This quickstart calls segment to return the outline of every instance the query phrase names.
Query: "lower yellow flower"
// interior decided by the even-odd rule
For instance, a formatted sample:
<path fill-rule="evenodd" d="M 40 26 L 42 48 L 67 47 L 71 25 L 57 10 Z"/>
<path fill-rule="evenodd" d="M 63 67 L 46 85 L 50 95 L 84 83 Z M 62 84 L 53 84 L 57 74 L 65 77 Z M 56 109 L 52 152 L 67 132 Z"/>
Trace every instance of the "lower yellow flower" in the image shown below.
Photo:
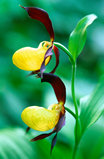
<path fill-rule="evenodd" d="M 41 42 L 38 48 L 26 47 L 20 49 L 15 52 L 12 58 L 12 60 L 14 64 L 15 65 L 19 68 L 26 71 L 35 71 L 40 70 L 42 63 L 44 59 L 44 57 L 47 51 L 52 45 L 52 43 L 50 42 L 44 41 L 42 42 Z M 45 61 L 45 65 L 47 65 L 50 60 L 50 55 Z"/>
<path fill-rule="evenodd" d="M 46 82 L 50 83 L 54 90 L 56 97 L 58 101 L 58 104 L 53 104 L 48 107 L 48 109 L 42 107 L 36 106 L 31 106 L 24 109 L 21 115 L 21 117 L 23 121 L 28 127 L 26 132 L 28 132 L 30 128 L 34 129 L 38 131 L 47 131 L 51 129 L 53 129 L 52 131 L 47 133 L 41 134 L 37 136 L 30 140 L 31 141 L 33 142 L 39 140 L 43 139 L 55 133 L 55 135 L 53 139 L 52 140 L 51 148 L 51 152 L 56 143 L 57 139 L 57 135 L 58 133 L 62 128 L 65 124 L 65 109 L 64 105 L 66 100 L 66 89 L 64 84 L 61 79 L 57 76 L 51 73 L 43 73 L 43 77 L 41 80 L 41 82 Z M 37 77 L 40 78 L 41 76 L 41 72 L 40 74 L 39 72 Z"/>
<path fill-rule="evenodd" d="M 55 127 L 57 124 L 59 120 L 60 116 L 60 112 L 62 112 L 62 107 L 64 106 L 60 104 L 53 104 L 49 106 L 48 109 L 42 108 L 44 107 L 34 106 L 28 107 L 25 109 L 23 111 L 21 115 L 21 117 L 25 124 L 29 126 L 31 128 L 38 131 L 46 131 L 51 129 Z"/>

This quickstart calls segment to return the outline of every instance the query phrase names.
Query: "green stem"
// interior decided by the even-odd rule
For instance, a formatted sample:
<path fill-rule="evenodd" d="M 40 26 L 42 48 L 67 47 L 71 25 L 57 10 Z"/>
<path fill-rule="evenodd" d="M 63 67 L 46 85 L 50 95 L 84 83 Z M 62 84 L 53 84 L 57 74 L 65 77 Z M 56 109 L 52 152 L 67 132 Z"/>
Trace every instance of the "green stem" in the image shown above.
<path fill-rule="evenodd" d="M 76 69 L 76 65 L 75 63 L 72 67 L 72 79 L 71 83 L 72 95 L 73 100 L 75 107 L 76 116 L 78 119 L 78 108 L 76 99 L 75 94 L 75 73 Z"/>
<path fill-rule="evenodd" d="M 73 111 L 66 107 L 65 106 L 65 110 L 67 110 L 76 120 L 76 116 Z"/>
<path fill-rule="evenodd" d="M 76 68 L 76 64 L 73 64 L 72 69 L 72 79 L 71 84 L 72 96 L 75 107 L 76 121 L 75 135 L 75 143 L 73 155 L 72 159 L 75 159 L 78 145 L 79 141 L 78 143 L 78 134 L 77 130 L 79 129 L 78 126 L 79 128 L 78 119 L 78 108 L 75 94 L 75 78 Z"/>
<path fill-rule="evenodd" d="M 72 56 L 68 49 L 63 45 L 57 42 L 54 42 L 54 45 L 58 47 L 64 51 L 69 57 L 70 60 L 73 65 L 74 63 L 74 61 Z"/>
<path fill-rule="evenodd" d="M 78 145 L 75 144 L 73 154 L 72 159 L 75 159 L 76 157 L 76 156 Z"/>
<path fill-rule="evenodd" d="M 72 55 L 66 47 L 59 43 L 55 42 L 54 41 L 54 45 L 58 47 L 64 51 L 68 56 L 72 64 L 72 77 L 71 86 L 72 96 L 75 107 L 75 115 L 70 109 L 66 108 L 65 109 L 72 115 L 74 115 L 72 116 L 76 119 L 75 132 L 75 144 L 74 148 L 73 155 L 72 159 L 75 159 L 76 157 L 77 150 L 80 139 L 80 135 L 79 137 L 80 133 L 79 123 L 78 112 L 78 107 L 75 94 L 75 76 L 76 68 L 76 64 L 74 60 Z"/>

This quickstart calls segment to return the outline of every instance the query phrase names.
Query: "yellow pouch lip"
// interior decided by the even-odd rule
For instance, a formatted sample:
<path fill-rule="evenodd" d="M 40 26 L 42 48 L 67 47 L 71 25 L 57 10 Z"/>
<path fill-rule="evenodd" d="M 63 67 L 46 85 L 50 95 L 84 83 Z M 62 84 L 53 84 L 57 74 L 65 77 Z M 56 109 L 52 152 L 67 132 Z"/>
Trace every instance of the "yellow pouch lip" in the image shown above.
<path fill-rule="evenodd" d="M 47 131 L 54 128 L 58 122 L 59 118 L 59 112 L 56 110 L 49 110 L 42 107 L 36 106 L 30 106 L 32 107 L 28 107 L 24 109 L 21 115 L 21 117 L 24 123 L 30 127 L 31 128 L 38 131 Z"/>
<path fill-rule="evenodd" d="M 50 42 L 44 41 L 40 43 L 38 47 L 39 48 L 25 47 L 24 47 L 18 50 L 14 53 L 12 58 L 13 64 L 17 66 L 19 68 L 26 71 L 35 71 L 40 70 L 42 62 L 43 62 L 46 51 L 48 50 L 51 45 L 52 47 L 52 43 Z M 48 57 L 45 61 L 45 65 L 47 65 L 49 63 L 50 59 L 50 57 Z"/>

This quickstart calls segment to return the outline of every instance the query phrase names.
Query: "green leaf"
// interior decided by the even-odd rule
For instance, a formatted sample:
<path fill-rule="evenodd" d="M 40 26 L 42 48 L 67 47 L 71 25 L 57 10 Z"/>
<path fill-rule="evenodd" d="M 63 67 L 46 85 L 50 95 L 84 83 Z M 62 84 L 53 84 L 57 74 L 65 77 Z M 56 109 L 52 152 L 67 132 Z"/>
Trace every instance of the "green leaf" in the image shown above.
<path fill-rule="evenodd" d="M 40 132 L 32 131 L 32 128 L 26 135 L 26 131 L 23 129 L 18 127 L 16 128 L 8 128 L 10 127 L 4 129 L 0 129 L 0 159 L 44 159 L 42 158 L 49 159 L 57 159 L 58 157 L 61 159 L 63 159 L 63 155 L 66 154 L 67 159 L 69 156 L 71 159 L 71 149 L 69 150 L 68 140 L 67 136 L 66 138 L 63 138 L 63 134 L 60 140 L 58 139 L 57 145 L 54 149 L 50 158 L 50 155 L 51 143 L 48 138 L 34 142 L 30 142 L 30 138 L 31 139 L 36 136 Z"/>
<path fill-rule="evenodd" d="M 38 156 L 34 150 L 37 147 L 34 145 L 30 143 L 32 142 L 29 142 L 29 139 L 32 138 L 28 136 L 30 135 L 26 135 L 24 130 L 21 128 L 10 128 L 8 129 L 4 129 L 0 130 L 0 159 L 17 159 L 22 158 L 20 159 L 25 158 L 23 159 L 35 158 L 39 159 Z"/>
<path fill-rule="evenodd" d="M 89 14 L 91 15 L 88 15 L 81 19 L 78 23 L 76 27 L 70 35 L 69 40 L 68 46 L 69 50 L 70 51 L 72 55 L 74 60 L 76 60 L 77 57 L 81 52 L 83 48 L 86 41 L 86 30 L 89 25 L 93 23 L 92 22 L 98 17 L 94 14 Z"/>
<path fill-rule="evenodd" d="M 82 97 L 80 101 L 81 111 L 80 116 L 79 116 L 81 124 L 81 134 L 83 134 L 87 128 L 97 121 L 101 115 L 104 110 L 104 78 L 102 78 L 99 82 L 95 89 L 90 96 L 88 96 L 83 98 Z"/>

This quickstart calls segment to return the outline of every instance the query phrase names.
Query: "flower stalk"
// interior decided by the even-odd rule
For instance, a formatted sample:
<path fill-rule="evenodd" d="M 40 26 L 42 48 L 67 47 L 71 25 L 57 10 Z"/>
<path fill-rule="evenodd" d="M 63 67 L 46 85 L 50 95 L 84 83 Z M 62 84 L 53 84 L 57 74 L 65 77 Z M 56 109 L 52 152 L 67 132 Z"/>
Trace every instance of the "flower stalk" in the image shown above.
<path fill-rule="evenodd" d="M 72 64 L 74 64 L 75 63 L 71 54 L 67 48 L 63 45 L 57 42 L 54 42 L 54 45 L 63 50 L 68 56 Z"/>
<path fill-rule="evenodd" d="M 66 107 L 65 106 L 65 110 L 67 110 L 76 120 L 76 115 L 73 111 Z"/>
<path fill-rule="evenodd" d="M 80 139 L 79 135 L 80 131 L 79 123 L 78 112 L 78 108 L 75 92 L 75 82 L 76 68 L 76 63 L 73 58 L 71 54 L 67 48 L 61 44 L 56 42 L 54 42 L 54 45 L 58 47 L 64 51 L 68 56 L 72 64 L 72 73 L 71 88 L 72 96 L 75 108 L 75 115 L 70 109 L 66 108 L 65 108 L 75 119 L 76 120 L 75 129 L 75 144 L 72 158 L 73 159 L 77 158 L 76 157 L 77 150 Z"/>
<path fill-rule="evenodd" d="M 73 155 L 72 159 L 75 159 L 78 145 L 79 141 L 78 140 L 78 133 L 77 133 L 79 128 L 78 117 L 78 107 L 75 94 L 75 81 L 76 67 L 76 63 L 72 65 L 72 75 L 71 86 L 72 96 L 75 108 L 76 121 L 75 128 L 75 144 L 74 148 Z"/>

